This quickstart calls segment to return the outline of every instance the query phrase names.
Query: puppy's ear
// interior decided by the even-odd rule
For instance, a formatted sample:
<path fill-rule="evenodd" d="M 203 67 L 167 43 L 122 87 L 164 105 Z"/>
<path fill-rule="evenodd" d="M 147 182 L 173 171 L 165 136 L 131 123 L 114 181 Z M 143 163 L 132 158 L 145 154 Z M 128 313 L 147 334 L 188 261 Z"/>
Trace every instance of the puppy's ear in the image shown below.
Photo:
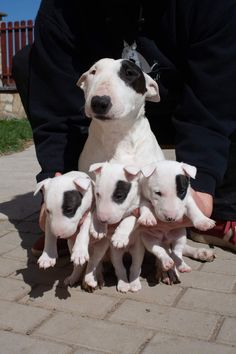
<path fill-rule="evenodd" d="M 141 171 L 139 167 L 128 165 L 130 166 L 125 166 L 124 169 L 125 174 L 128 180 L 131 180 L 138 176 L 138 175 Z"/>
<path fill-rule="evenodd" d="M 144 176 L 144 177 L 148 178 L 149 177 L 155 172 L 156 168 L 156 164 L 152 163 L 150 164 L 149 164 L 145 166 L 141 169 L 142 173 Z"/>
<path fill-rule="evenodd" d="M 44 180 L 38 183 L 37 182 L 36 188 L 34 192 L 34 196 L 37 195 L 37 194 L 41 189 L 44 193 L 44 191 L 48 185 L 51 179 L 52 178 L 48 178 Z"/>
<path fill-rule="evenodd" d="M 73 180 L 73 181 L 77 187 L 83 191 L 89 190 L 88 189 L 91 183 L 91 181 L 89 177 L 79 177 Z"/>
<path fill-rule="evenodd" d="M 185 163 L 181 163 L 182 168 L 186 175 L 194 179 L 195 179 L 197 170 L 196 167 Z"/>
<path fill-rule="evenodd" d="M 158 85 L 148 74 L 144 73 L 146 84 L 147 93 L 146 94 L 146 100 L 148 101 L 155 102 L 159 102 L 160 100 L 159 89 Z"/>
<path fill-rule="evenodd" d="M 101 163 L 95 163 L 91 165 L 90 164 L 89 171 L 90 172 L 94 172 L 96 175 L 101 173 L 102 167 L 103 167 L 105 163 L 103 162 L 99 162 Z"/>
<path fill-rule="evenodd" d="M 85 82 L 87 78 L 88 70 L 87 72 L 83 73 L 79 79 L 76 84 L 77 86 L 84 90 Z"/>

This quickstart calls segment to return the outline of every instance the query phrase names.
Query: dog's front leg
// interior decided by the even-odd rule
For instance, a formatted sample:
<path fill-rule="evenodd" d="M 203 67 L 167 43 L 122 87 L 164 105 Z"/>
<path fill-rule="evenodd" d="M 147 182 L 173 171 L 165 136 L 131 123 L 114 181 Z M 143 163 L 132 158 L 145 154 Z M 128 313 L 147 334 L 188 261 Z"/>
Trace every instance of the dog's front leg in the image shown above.
<path fill-rule="evenodd" d="M 147 200 L 142 200 L 140 206 L 140 215 L 138 219 L 138 223 L 141 225 L 148 226 L 152 226 L 157 225 L 157 222 L 153 208 L 150 202 L 146 201 Z"/>
<path fill-rule="evenodd" d="M 44 249 L 42 254 L 39 258 L 37 263 L 39 264 L 39 267 L 44 269 L 55 266 L 57 257 L 58 257 L 57 248 L 57 241 L 56 237 L 52 234 L 48 218 L 46 218 L 45 229 L 45 240 Z"/>
<path fill-rule="evenodd" d="M 135 216 L 132 215 L 125 218 L 120 222 L 113 235 L 112 236 L 111 241 L 114 247 L 117 248 L 122 248 L 126 247 L 129 243 L 129 239 L 130 235 L 135 229 L 137 226 L 137 220 Z"/>
<path fill-rule="evenodd" d="M 73 261 L 74 265 L 83 265 L 89 258 L 88 246 L 89 244 L 89 231 L 91 220 L 91 212 L 88 212 L 87 216 L 85 218 L 83 223 L 80 227 L 80 230 L 76 237 L 75 243 L 73 248 L 72 251 L 71 260 Z"/>
<path fill-rule="evenodd" d="M 101 239 L 106 236 L 107 232 L 107 224 L 99 222 L 98 218 L 97 217 L 96 212 L 95 210 L 92 214 L 90 229 L 90 234 L 96 239 Z"/>
<path fill-rule="evenodd" d="M 205 216 L 197 206 L 192 196 L 189 196 L 187 201 L 186 210 L 187 208 L 187 212 L 186 214 L 193 223 L 194 227 L 200 230 L 205 231 L 214 227 L 215 225 L 215 221 Z"/>

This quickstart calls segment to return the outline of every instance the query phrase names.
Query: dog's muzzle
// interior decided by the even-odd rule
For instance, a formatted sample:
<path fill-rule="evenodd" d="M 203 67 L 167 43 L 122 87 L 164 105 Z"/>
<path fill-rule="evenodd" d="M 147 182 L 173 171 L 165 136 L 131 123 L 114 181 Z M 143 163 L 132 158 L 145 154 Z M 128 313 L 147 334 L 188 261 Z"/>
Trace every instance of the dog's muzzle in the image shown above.
<path fill-rule="evenodd" d="M 93 96 L 91 100 L 91 108 L 94 113 L 95 113 L 95 117 L 99 119 L 108 119 L 106 116 L 112 105 L 110 96 L 102 95 L 104 96 Z"/>

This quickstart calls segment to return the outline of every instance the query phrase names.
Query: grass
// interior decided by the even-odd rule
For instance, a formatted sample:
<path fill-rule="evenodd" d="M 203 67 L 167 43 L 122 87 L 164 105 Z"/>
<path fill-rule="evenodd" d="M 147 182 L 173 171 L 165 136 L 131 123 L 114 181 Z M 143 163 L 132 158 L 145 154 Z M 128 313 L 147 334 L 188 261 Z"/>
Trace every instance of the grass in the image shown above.
<path fill-rule="evenodd" d="M 32 142 L 32 131 L 29 123 L 27 119 L 14 119 L 6 120 L 0 119 L 0 155 L 23 150 L 27 146 Z"/>

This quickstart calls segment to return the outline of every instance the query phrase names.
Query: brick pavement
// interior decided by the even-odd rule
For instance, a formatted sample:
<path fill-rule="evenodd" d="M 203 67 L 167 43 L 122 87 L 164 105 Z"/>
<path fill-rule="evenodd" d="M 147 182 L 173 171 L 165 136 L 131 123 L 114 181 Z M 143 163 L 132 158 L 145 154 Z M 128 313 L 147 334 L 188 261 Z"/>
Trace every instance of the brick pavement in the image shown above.
<path fill-rule="evenodd" d="M 0 158 L 1 169 L 0 174 L 0 295 L 0 354 L 29 353 L 87 354 L 112 353 L 141 353 L 146 354 L 199 353 L 230 354 L 236 352 L 236 254 L 215 247 L 217 258 L 213 263 L 203 263 L 187 259 L 193 269 L 192 273 L 181 275 L 181 284 L 170 286 L 153 283 L 146 278 L 144 269 L 142 281 L 143 290 L 136 294 L 121 294 L 116 291 L 114 283 L 115 279 L 111 269 L 106 273 L 107 285 L 92 294 L 82 291 L 79 286 L 71 288 L 64 288 L 63 280 L 71 271 L 72 267 L 68 259 L 60 259 L 55 268 L 46 271 L 40 270 L 30 252 L 30 248 L 40 233 L 37 224 L 39 200 L 32 197 L 34 186 L 34 177 L 38 170 L 33 147 L 25 151 Z M 148 260 L 145 264 L 146 272 L 152 266 Z M 203 245 L 188 241 L 198 247 Z"/>

